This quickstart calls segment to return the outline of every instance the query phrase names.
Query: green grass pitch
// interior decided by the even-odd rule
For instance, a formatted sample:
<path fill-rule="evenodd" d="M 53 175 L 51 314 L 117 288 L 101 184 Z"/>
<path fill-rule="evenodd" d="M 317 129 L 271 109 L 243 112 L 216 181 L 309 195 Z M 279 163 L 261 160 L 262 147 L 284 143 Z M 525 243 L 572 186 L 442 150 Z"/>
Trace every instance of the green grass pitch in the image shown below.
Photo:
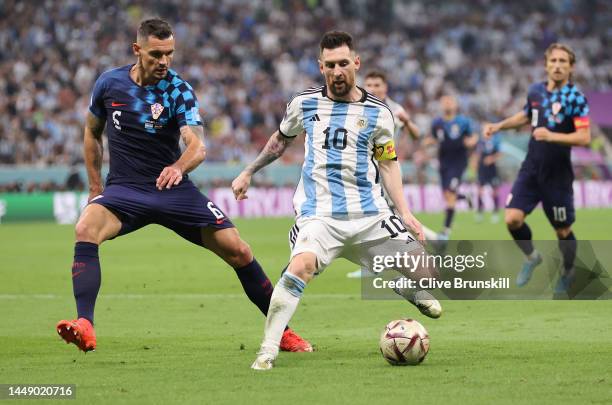
<path fill-rule="evenodd" d="M 77 402 L 98 403 L 248 403 L 252 404 L 343 403 L 428 403 L 512 404 L 609 403 L 612 399 L 612 301 L 443 301 L 445 313 L 439 321 L 425 318 L 404 301 L 365 301 L 360 299 L 360 282 L 344 276 L 356 266 L 341 259 L 309 285 L 291 325 L 317 347 L 313 354 L 281 354 L 273 371 L 259 374 L 249 368 L 262 337 L 264 318 L 243 294 L 234 272 L 209 252 L 189 244 L 162 227 L 152 226 L 101 246 L 103 284 L 96 308 L 97 351 L 86 355 L 60 341 L 53 327 L 58 320 L 75 316 L 70 274 L 73 244 L 72 226 L 37 224 L 0 224 L 0 384 L 77 384 Z M 387 321 L 410 316 L 423 323 L 431 335 L 431 352 L 419 367 L 393 367 L 386 364 L 378 350 L 378 336 Z M 287 234 L 291 219 L 234 221 L 275 283 L 288 257 Z M 578 238 L 608 240 L 612 210 L 580 210 L 574 230 Z M 503 224 L 474 223 L 472 214 L 458 214 L 453 239 L 508 239 Z M 537 239 L 554 239 L 554 233 L 539 210 L 529 220 Z M 423 222 L 437 230 L 443 221 L 441 215 L 421 215 Z"/>

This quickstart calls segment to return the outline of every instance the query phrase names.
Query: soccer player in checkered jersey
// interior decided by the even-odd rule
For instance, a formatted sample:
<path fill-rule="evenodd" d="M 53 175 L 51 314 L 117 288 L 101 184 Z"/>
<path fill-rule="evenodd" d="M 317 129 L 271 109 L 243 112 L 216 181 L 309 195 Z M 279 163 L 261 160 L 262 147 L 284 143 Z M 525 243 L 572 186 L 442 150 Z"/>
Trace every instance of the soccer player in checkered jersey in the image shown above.
<path fill-rule="evenodd" d="M 248 297 L 263 313 L 267 314 L 273 287 L 269 280 L 232 223 L 189 179 L 187 174 L 204 160 L 203 130 L 196 96 L 190 85 L 170 68 L 176 43 L 170 25 L 159 18 L 142 21 L 137 34 L 137 41 L 132 47 L 138 62 L 104 72 L 95 82 L 84 133 L 84 152 L 89 180 L 89 201 L 76 226 L 76 240 L 72 276 L 73 288 L 77 309 L 77 319 L 59 321 L 56 332 L 67 342 L 86 352 L 96 349 L 96 336 L 94 330 L 94 308 L 101 281 L 101 273 L 97 247 L 105 241 L 137 230 L 149 224 L 155 223 L 170 229 L 186 240 L 212 251 L 233 267 Z M 312 351 L 311 345 L 286 327 L 282 332 L 282 351 Z M 106 126 L 110 160 L 109 173 L 104 188 L 101 177 L 102 151 L 102 134 Z M 185 150 L 181 154 L 179 138 L 186 144 Z"/>
<path fill-rule="evenodd" d="M 552 43 L 545 52 L 546 81 L 533 84 L 529 89 L 524 109 L 516 114 L 497 123 L 484 124 L 483 131 L 485 137 L 490 137 L 497 131 L 521 127 L 530 123 L 532 132 L 527 155 L 521 167 L 506 204 L 505 221 L 512 236 L 527 258 L 516 280 L 518 286 L 526 286 L 534 270 L 542 261 L 542 256 L 533 248 L 532 233 L 525 220 L 540 201 L 549 221 L 557 235 L 563 259 L 563 265 L 555 289 L 555 293 L 567 293 L 575 276 L 574 263 L 577 245 L 571 226 L 576 219 L 573 198 L 573 184 L 574 176 L 571 161 L 571 146 L 587 146 L 591 138 L 589 123 L 589 108 L 586 98 L 571 81 L 576 59 L 573 50 L 565 44 Z"/>
<path fill-rule="evenodd" d="M 279 341 L 283 329 L 295 312 L 306 285 L 316 274 L 321 273 L 336 257 L 344 257 L 361 266 L 372 266 L 374 255 L 423 254 L 423 247 L 415 237 L 422 241 L 424 237 L 421 224 L 411 213 L 404 198 L 399 165 L 396 158 L 393 139 L 394 125 L 393 115 L 388 106 L 355 84 L 356 71 L 360 68 L 360 60 L 354 49 L 352 37 L 348 33 L 334 31 L 324 34 L 320 44 L 319 66 L 326 85 L 299 93 L 290 101 L 279 129 L 273 134 L 261 154 L 231 184 L 237 200 L 245 199 L 253 173 L 278 158 L 297 135 L 305 132 L 305 159 L 300 180 L 294 198 L 294 206 L 297 216 L 290 262 L 274 290 L 266 322 L 263 342 L 252 368 L 258 370 L 271 369 L 278 354 Z M 442 310 L 438 301 L 426 291 L 397 290 L 397 292 L 417 307 L 422 313 L 433 318 L 439 317 Z M 414 278 L 433 275 L 433 270 L 421 267 L 412 274 L 406 269 L 393 268 L 406 276 Z M 391 210 L 382 194 L 381 180 L 395 205 L 397 217 Z"/>

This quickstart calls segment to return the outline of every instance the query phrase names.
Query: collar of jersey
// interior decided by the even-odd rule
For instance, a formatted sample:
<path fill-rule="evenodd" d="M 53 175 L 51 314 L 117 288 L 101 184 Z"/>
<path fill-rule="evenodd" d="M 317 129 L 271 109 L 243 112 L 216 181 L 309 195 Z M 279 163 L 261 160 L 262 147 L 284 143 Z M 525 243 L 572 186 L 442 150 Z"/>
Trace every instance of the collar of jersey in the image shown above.
<path fill-rule="evenodd" d="M 361 103 L 365 102 L 368 94 L 366 90 L 358 86 L 356 86 L 358 89 L 362 91 L 362 96 L 360 100 L 352 102 L 353 101 L 335 100 L 328 96 L 327 91 L 327 87 L 325 84 L 322 89 L 322 93 L 323 97 L 325 97 L 334 102 L 343 103 Z"/>
<path fill-rule="evenodd" d="M 547 82 L 543 82 L 545 91 L 551 94 L 556 93 L 560 93 L 567 87 L 569 91 L 573 85 L 573 83 L 569 81 L 562 87 L 563 88 L 552 90 L 554 91 L 548 91 L 547 84 Z"/>

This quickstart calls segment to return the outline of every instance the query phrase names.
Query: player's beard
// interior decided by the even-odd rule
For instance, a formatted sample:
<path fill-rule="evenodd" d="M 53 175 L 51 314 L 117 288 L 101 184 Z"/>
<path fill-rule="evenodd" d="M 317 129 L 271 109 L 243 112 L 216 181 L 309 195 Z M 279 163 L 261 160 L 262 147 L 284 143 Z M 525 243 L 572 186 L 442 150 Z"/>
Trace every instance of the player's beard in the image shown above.
<path fill-rule="evenodd" d="M 350 91 L 351 87 L 346 80 L 342 80 L 344 81 L 335 81 L 329 86 L 330 88 L 330 92 L 336 97 L 343 97 L 347 95 Z"/>

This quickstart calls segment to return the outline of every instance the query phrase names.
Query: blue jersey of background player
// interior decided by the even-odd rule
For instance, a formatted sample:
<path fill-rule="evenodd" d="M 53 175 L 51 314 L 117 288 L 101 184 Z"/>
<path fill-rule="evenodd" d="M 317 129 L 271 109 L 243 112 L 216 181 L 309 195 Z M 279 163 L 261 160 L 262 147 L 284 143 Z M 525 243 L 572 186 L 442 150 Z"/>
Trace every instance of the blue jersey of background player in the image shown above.
<path fill-rule="evenodd" d="M 449 96 L 443 96 L 440 100 L 442 115 L 433 120 L 431 128 L 431 139 L 437 141 L 440 179 L 446 204 L 446 211 L 443 230 L 440 236 L 443 240 L 449 237 L 457 199 L 466 199 L 464 195 L 458 193 L 458 188 L 467 166 L 470 149 L 474 147 L 478 139 L 474 132 L 470 121 L 467 117 L 457 114 L 458 106 L 455 97 Z"/>
<path fill-rule="evenodd" d="M 497 133 L 489 138 L 483 138 L 479 140 L 477 147 L 478 194 L 477 221 L 481 221 L 483 217 L 482 213 L 484 208 L 483 201 L 484 187 L 488 185 L 491 187 L 493 203 L 493 214 L 491 217 L 491 222 L 495 223 L 499 221 L 498 212 L 499 208 L 498 193 L 499 180 L 496 162 L 497 162 L 501 155 L 500 149 L 501 147 L 501 135 Z"/>
<path fill-rule="evenodd" d="M 170 69 L 175 43 L 171 27 L 164 20 L 152 19 L 141 23 L 133 50 L 138 63 L 104 72 L 97 80 L 93 92 L 84 135 L 84 151 L 90 186 L 89 202 L 76 225 L 76 240 L 72 277 L 78 315 L 77 319 L 59 321 L 57 331 L 66 342 L 75 344 L 83 351 L 95 350 L 96 339 L 93 327 L 95 301 L 100 287 L 101 275 L 97 247 L 104 241 L 131 232 L 149 224 L 155 223 L 171 229 L 186 240 L 209 249 L 234 268 L 249 298 L 263 313 L 267 314 L 273 287 L 247 245 L 224 213 L 202 194 L 187 177 L 187 173 L 199 165 L 205 158 L 202 127 L 197 99 L 190 85 Z M 292 351 L 312 351 L 311 345 L 287 328 L 284 333 L 281 349 Z M 101 182 L 102 132 L 106 126 L 110 160 L 109 174 L 104 188 Z M 179 147 L 179 137 L 187 146 L 182 153 Z"/>
<path fill-rule="evenodd" d="M 572 183 L 574 178 L 571 162 L 571 146 L 586 146 L 590 141 L 589 108 L 585 97 L 570 80 L 575 66 L 575 55 L 571 48 L 564 44 L 554 43 L 545 51 L 545 63 L 548 81 L 530 86 L 524 110 L 498 123 L 484 125 L 484 135 L 488 137 L 495 132 L 503 129 L 516 128 L 531 122 L 532 133 L 526 158 L 522 165 L 507 202 L 505 219 L 510 232 L 527 258 L 517 278 L 517 283 L 520 287 L 528 282 L 534 269 L 542 260 L 540 254 L 533 249 L 531 230 L 525 222 L 525 217 L 541 202 L 548 220 L 555 229 L 563 257 L 563 268 L 555 290 L 558 293 L 567 293 L 575 276 L 574 263 L 576 252 L 576 240 L 571 228 L 575 218 Z"/>

